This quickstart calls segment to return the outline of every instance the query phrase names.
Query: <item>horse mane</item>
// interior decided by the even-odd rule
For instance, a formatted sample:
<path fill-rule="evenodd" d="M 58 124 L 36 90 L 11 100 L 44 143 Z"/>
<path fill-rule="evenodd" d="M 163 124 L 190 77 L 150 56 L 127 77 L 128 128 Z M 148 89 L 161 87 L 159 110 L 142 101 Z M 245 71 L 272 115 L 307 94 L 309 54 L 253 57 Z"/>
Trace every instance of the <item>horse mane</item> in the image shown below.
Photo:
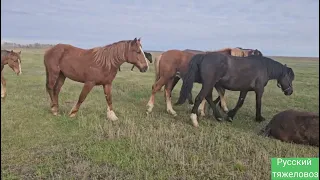
<path fill-rule="evenodd" d="M 98 65 L 105 68 L 109 69 L 112 67 L 116 67 L 123 61 L 127 59 L 127 51 L 130 47 L 130 42 L 131 44 L 132 40 L 125 40 L 117 42 L 104 46 L 100 47 L 96 47 L 92 49 L 94 56 L 93 61 Z"/>
<path fill-rule="evenodd" d="M 277 79 L 287 74 L 288 74 L 290 79 L 294 80 L 295 75 L 294 74 L 293 70 L 285 65 L 284 65 L 279 62 L 267 57 L 263 56 L 251 56 L 247 58 L 252 58 L 257 59 L 258 63 L 260 61 L 267 69 L 268 74 L 269 78 L 273 78 Z"/>

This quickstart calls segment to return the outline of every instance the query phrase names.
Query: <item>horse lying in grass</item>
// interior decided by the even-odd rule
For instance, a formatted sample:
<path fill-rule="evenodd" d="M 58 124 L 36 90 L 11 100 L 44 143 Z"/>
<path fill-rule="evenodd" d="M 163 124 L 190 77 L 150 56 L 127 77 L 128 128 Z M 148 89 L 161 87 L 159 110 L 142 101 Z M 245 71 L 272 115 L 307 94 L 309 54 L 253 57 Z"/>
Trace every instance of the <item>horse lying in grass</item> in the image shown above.
<path fill-rule="evenodd" d="M 1 50 L 1 98 L 5 98 L 7 93 L 6 86 L 6 80 L 4 79 L 3 70 L 5 65 L 7 65 L 18 75 L 20 75 L 22 73 L 21 66 L 21 59 L 20 54 L 21 56 L 21 51 L 17 52 L 5 50 Z"/>
<path fill-rule="evenodd" d="M 213 114 L 217 120 L 222 120 L 221 115 L 212 99 L 212 94 L 213 88 L 221 87 L 221 88 L 233 91 L 240 91 L 240 95 L 237 103 L 235 107 L 227 113 L 229 121 L 232 121 L 236 113 L 242 106 L 248 92 L 250 91 L 254 91 L 256 95 L 256 121 L 259 122 L 265 120 L 261 114 L 261 99 L 264 92 L 264 88 L 267 84 L 269 80 L 277 80 L 279 89 L 280 87 L 287 97 L 293 93 L 292 81 L 294 80 L 294 73 L 292 69 L 270 58 L 261 56 L 237 57 L 215 52 L 204 54 L 198 54 L 192 57 L 190 61 L 188 70 L 183 79 L 183 84 L 180 91 L 180 95 L 179 100 L 174 104 L 179 105 L 183 104 L 191 92 L 193 87 L 193 83 L 196 82 L 203 84 L 199 93 L 195 99 L 195 103 L 192 109 L 190 117 L 194 126 L 198 127 L 197 114 L 197 110 L 201 102 L 205 99 L 213 110 Z"/>
<path fill-rule="evenodd" d="M 77 102 L 70 111 L 69 116 L 74 117 L 85 99 L 94 86 L 99 85 L 103 86 L 107 104 L 107 118 L 113 121 L 119 119 L 113 111 L 111 90 L 112 88 L 112 83 L 118 71 L 118 69 L 125 61 L 132 64 L 139 68 L 140 72 L 145 72 L 149 69 L 148 61 L 143 52 L 140 40 L 136 38 L 133 40 L 128 40 L 116 42 L 102 47 L 98 47 L 90 49 L 83 49 L 65 44 L 59 44 L 54 46 L 45 52 L 44 57 L 44 62 L 46 74 L 46 88 L 51 100 L 51 111 L 53 115 L 58 115 L 58 96 L 61 88 L 64 83 L 66 78 L 79 82 L 84 83 L 84 85 Z"/>
<path fill-rule="evenodd" d="M 273 116 L 272 120 L 259 132 L 259 136 L 260 135 L 267 137 L 272 137 L 280 140 L 285 142 L 301 144 L 315 146 L 319 147 L 319 114 L 312 112 L 306 112 L 294 110 L 290 109 L 290 110 L 283 111 Z"/>
<path fill-rule="evenodd" d="M 152 62 L 152 54 L 147 52 L 144 52 L 145 56 L 148 60 L 151 64 Z M 135 66 L 133 64 L 131 70 L 132 72 Z M 121 71 L 121 67 L 119 67 L 119 71 Z"/>

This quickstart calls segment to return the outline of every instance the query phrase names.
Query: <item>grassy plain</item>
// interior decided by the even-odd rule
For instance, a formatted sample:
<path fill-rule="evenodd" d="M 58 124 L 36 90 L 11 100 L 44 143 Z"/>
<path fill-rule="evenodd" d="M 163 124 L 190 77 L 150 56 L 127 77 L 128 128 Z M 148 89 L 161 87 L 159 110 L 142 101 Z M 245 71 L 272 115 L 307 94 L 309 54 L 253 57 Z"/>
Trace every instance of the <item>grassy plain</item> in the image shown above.
<path fill-rule="evenodd" d="M 113 104 L 120 121 L 114 122 L 106 120 L 106 104 L 102 87 L 95 87 L 82 105 L 76 117 L 72 120 L 66 115 L 78 98 L 82 85 L 67 79 L 60 94 L 60 116 L 56 117 L 52 116 L 50 112 L 48 97 L 45 90 L 45 75 L 43 63 L 43 50 L 23 50 L 22 61 L 23 74 L 18 78 L 7 66 L 4 73 L 7 83 L 8 95 L 5 102 L 1 101 L 1 178 L 6 179 L 156 179 L 216 179 L 259 180 L 270 179 L 270 157 L 315 157 L 319 152 L 319 148 L 285 143 L 271 139 L 257 136 L 256 132 L 276 113 L 290 108 L 302 110 L 318 112 L 319 88 L 319 63 L 318 58 L 299 58 L 277 57 L 275 59 L 292 67 L 297 77 L 293 83 L 295 93 L 289 97 L 284 96 L 273 80 L 267 85 L 263 99 L 262 114 L 268 120 L 261 124 L 255 122 L 255 96 L 253 92 L 249 93 L 243 106 L 239 111 L 232 124 L 227 122 L 219 123 L 212 117 L 201 118 L 199 129 L 192 127 L 189 118 L 189 111 L 186 104 L 180 107 L 174 107 L 178 114 L 175 118 L 169 115 L 166 111 L 163 93 L 157 94 L 155 107 L 152 114 L 146 116 L 146 106 L 154 79 L 154 71 L 153 64 L 149 72 L 142 74 L 135 67 L 134 72 L 130 71 L 131 65 L 127 64 L 123 65 L 113 84 Z M 229 109 L 235 106 L 239 92 L 226 91 L 226 96 Z M 181 82 L 179 82 L 173 93 L 173 103 L 177 100 Z M 196 84 L 193 90 L 194 96 L 199 92 L 200 85 Z M 214 98 L 218 94 L 214 90 Z"/>

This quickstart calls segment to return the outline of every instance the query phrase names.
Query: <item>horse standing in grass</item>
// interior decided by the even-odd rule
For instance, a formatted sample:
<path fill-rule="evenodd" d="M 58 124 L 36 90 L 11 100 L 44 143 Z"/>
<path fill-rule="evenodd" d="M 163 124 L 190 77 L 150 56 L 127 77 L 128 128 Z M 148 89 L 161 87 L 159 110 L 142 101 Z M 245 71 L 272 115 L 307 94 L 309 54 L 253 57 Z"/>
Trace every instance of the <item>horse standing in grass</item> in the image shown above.
<path fill-rule="evenodd" d="M 144 52 L 145 55 L 149 62 L 152 63 L 152 54 L 147 52 Z M 132 72 L 135 66 L 133 65 L 131 69 Z M 119 66 L 119 71 L 121 71 L 120 67 Z"/>
<path fill-rule="evenodd" d="M 21 51 L 17 52 L 5 50 L 1 50 L 1 87 L 1 98 L 5 98 L 6 96 L 6 80 L 4 79 L 3 72 L 4 66 L 8 64 L 9 67 L 18 75 L 19 75 L 22 73 L 21 66 L 21 59 L 20 54 L 21 56 Z"/>
<path fill-rule="evenodd" d="M 192 50 L 187 50 L 183 51 L 177 50 L 168 50 L 157 57 L 154 64 L 155 68 L 155 82 L 152 87 L 152 93 L 150 97 L 149 101 L 147 105 L 147 113 L 151 113 L 154 106 L 155 94 L 161 89 L 164 84 L 165 86 L 165 98 L 167 106 L 167 112 L 175 116 L 178 114 L 173 110 L 171 102 L 171 96 L 172 88 L 176 85 L 180 78 L 184 76 L 184 75 L 188 70 L 188 64 L 190 60 L 193 56 L 199 52 L 192 52 Z M 230 54 L 231 49 L 227 47 L 226 49 L 216 51 L 222 53 Z M 189 98 L 189 103 L 193 105 L 192 96 L 191 92 Z M 206 52 L 202 52 L 203 54 L 208 53 Z M 225 98 L 221 97 L 222 101 Z M 203 111 L 203 108 L 200 110 Z"/>
<path fill-rule="evenodd" d="M 254 91 L 256 95 L 256 121 L 260 122 L 264 120 L 261 114 L 261 100 L 264 90 L 264 88 L 270 80 L 276 79 L 278 83 L 278 87 L 281 88 L 285 95 L 288 96 L 293 93 L 292 81 L 294 80 L 294 73 L 292 69 L 278 62 L 266 57 L 260 56 L 238 57 L 222 54 L 223 53 L 211 52 L 213 53 L 202 54 L 198 54 L 192 57 L 191 62 L 190 60 L 188 71 L 184 77 L 179 99 L 175 104 L 179 105 L 183 104 L 192 90 L 193 84 L 195 82 L 199 82 L 202 84 L 202 88 L 196 98 L 190 117 L 194 126 L 198 127 L 197 114 L 197 108 L 205 98 L 213 110 L 213 114 L 217 120 L 223 120 L 215 104 L 212 100 L 212 92 L 214 87 L 221 87 L 228 90 L 235 91 L 240 91 L 240 95 L 237 103 L 234 109 L 230 110 L 228 113 L 228 120 L 232 121 L 236 113 L 241 107 L 243 104 L 247 94 L 250 91 Z"/>
<path fill-rule="evenodd" d="M 292 142 L 300 144 L 315 146 L 319 147 L 319 114 L 312 112 L 306 112 L 294 110 L 290 109 L 291 110 L 286 110 L 279 113 L 273 116 L 272 120 L 259 132 L 259 136 L 260 135 L 267 137 L 273 137 L 282 141 L 287 142 Z"/>
<path fill-rule="evenodd" d="M 44 62 L 46 74 L 46 88 L 51 100 L 51 111 L 54 115 L 58 115 L 58 96 L 61 88 L 65 81 L 66 77 L 74 81 L 84 83 L 84 85 L 78 100 L 71 110 L 69 114 L 70 117 L 74 117 L 88 94 L 95 85 L 103 85 L 107 103 L 107 118 L 113 121 L 119 119 L 113 111 L 111 90 L 112 88 L 112 83 L 121 64 L 125 62 L 133 64 L 139 68 L 140 72 L 146 72 L 149 67 L 147 60 L 143 52 L 140 39 L 135 38 L 134 40 L 119 41 L 102 47 L 98 47 L 90 49 L 83 49 L 65 44 L 59 44 L 52 47 L 52 48 L 45 52 L 44 57 Z"/>
<path fill-rule="evenodd" d="M 154 106 L 154 97 L 157 91 L 161 90 L 162 86 L 165 85 L 165 96 L 167 107 L 167 112 L 175 116 L 176 116 L 176 112 L 173 110 L 171 102 L 171 93 L 175 86 L 179 82 L 180 78 L 184 76 L 188 69 L 188 64 L 191 58 L 196 54 L 205 54 L 210 52 L 209 50 L 207 52 L 196 50 L 187 49 L 183 51 L 177 50 L 169 50 L 161 54 L 155 58 L 154 67 L 155 65 L 155 82 L 152 88 L 152 92 L 151 96 L 147 105 L 147 112 L 151 113 Z M 219 103 L 219 104 L 225 112 L 228 112 L 227 103 L 226 105 L 225 90 L 220 87 L 215 87 L 219 95 L 219 96 L 215 101 Z M 234 48 L 224 48 L 224 49 L 213 51 L 212 52 L 217 52 L 230 55 L 232 54 L 236 55 L 239 50 Z M 199 108 L 201 116 L 205 115 L 204 111 L 205 107 L 205 101 L 204 99 Z M 188 99 L 190 105 L 193 106 L 192 93 L 190 92 Z M 255 55 L 252 51 L 244 54 L 248 56 Z"/>

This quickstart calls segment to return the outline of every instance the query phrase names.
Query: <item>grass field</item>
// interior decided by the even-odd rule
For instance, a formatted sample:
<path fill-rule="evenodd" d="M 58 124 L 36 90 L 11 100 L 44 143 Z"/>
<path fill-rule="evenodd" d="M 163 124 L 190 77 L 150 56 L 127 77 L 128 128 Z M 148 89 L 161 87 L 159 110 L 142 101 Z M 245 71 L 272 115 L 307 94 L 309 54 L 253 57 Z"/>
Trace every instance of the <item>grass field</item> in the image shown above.
<path fill-rule="evenodd" d="M 6 65 L 4 74 L 7 81 L 8 98 L 1 102 L 1 173 L 2 179 L 160 179 L 210 179 L 259 180 L 270 179 L 270 157 L 314 157 L 318 155 L 320 149 L 313 147 L 285 143 L 275 140 L 257 136 L 256 132 L 276 113 L 290 108 L 294 109 L 318 112 L 319 88 L 319 63 L 318 58 L 291 58 L 279 57 L 275 59 L 293 68 L 297 79 L 293 82 L 294 92 L 290 97 L 285 96 L 277 86 L 275 81 L 271 81 L 267 86 L 262 101 L 262 115 L 268 120 L 260 124 L 254 121 L 255 115 L 255 96 L 253 92 L 249 93 L 243 106 L 239 111 L 232 124 L 227 122 L 218 123 L 213 117 L 206 117 L 199 120 L 199 129 L 192 126 L 189 119 L 190 114 L 187 104 L 174 108 L 179 116 L 173 117 L 166 112 L 163 93 L 157 94 L 155 106 L 152 114 L 146 115 L 146 106 L 154 79 L 154 69 L 152 64 L 150 71 L 144 74 L 139 72 L 135 67 L 134 72 L 130 72 L 131 65 L 123 63 L 122 72 L 118 73 L 113 85 L 113 105 L 119 121 L 113 122 L 106 120 L 106 103 L 102 87 L 95 87 L 82 105 L 76 117 L 72 120 L 66 115 L 78 98 L 83 85 L 67 79 L 60 94 L 60 117 L 51 116 L 48 96 L 45 90 L 45 76 L 42 50 L 22 50 L 22 75 L 18 77 Z M 226 96 L 229 109 L 235 106 L 239 92 L 226 91 Z M 177 100 L 181 85 L 180 81 L 173 92 L 173 103 Z M 194 98 L 199 91 L 200 85 L 196 84 L 193 90 Z M 217 96 L 216 90 L 213 98 Z"/>

